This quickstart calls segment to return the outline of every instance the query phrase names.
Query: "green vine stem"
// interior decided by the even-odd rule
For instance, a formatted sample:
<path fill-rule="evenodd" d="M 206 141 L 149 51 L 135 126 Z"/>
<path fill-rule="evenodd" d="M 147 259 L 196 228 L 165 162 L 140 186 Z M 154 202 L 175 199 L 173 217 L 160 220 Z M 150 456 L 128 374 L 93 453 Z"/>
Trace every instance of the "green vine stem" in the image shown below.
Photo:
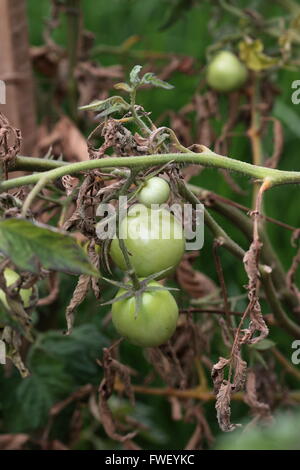
<path fill-rule="evenodd" d="M 176 163 L 197 164 L 208 167 L 220 168 L 237 172 L 262 181 L 267 177 L 270 181 L 270 186 L 275 186 L 294 183 L 300 183 L 300 172 L 296 171 L 286 171 L 259 166 L 254 165 L 217 154 L 202 146 L 203 152 L 199 153 L 190 152 L 186 153 L 153 154 L 144 156 L 114 157 L 104 158 L 69 164 L 61 163 L 60 167 L 54 168 L 53 160 L 50 160 L 49 167 L 46 158 L 39 163 L 39 168 L 49 169 L 43 176 L 49 182 L 68 174 L 73 174 L 94 169 L 123 167 L 134 168 L 147 168 L 155 165 L 162 165 L 171 162 Z M 34 174 L 8 180 L 0 183 L 0 191 L 4 191 L 13 188 L 36 183 L 43 177 L 39 174 Z M 13 170 L 21 170 L 30 167 L 33 172 L 33 164 L 27 161 L 32 159 L 29 157 L 17 157 Z"/>
<path fill-rule="evenodd" d="M 81 32 L 81 21 L 80 0 L 67 0 L 66 5 L 67 38 L 68 64 L 67 90 L 68 92 L 68 104 L 71 117 L 75 120 L 77 119 L 77 86 L 75 74 L 76 65 L 77 65 L 79 45 Z"/>
<path fill-rule="evenodd" d="M 133 88 L 133 89 L 130 94 L 130 107 L 132 115 L 133 118 L 136 124 L 141 130 L 145 136 L 149 136 L 151 133 L 151 131 L 141 118 L 139 116 L 136 110 L 136 88 Z"/>
<path fill-rule="evenodd" d="M 182 154 L 177 153 L 127 157 L 112 157 L 96 160 L 90 160 L 82 162 L 70 164 L 61 163 L 59 167 L 53 169 L 53 160 L 48 164 L 47 160 L 42 160 L 44 170 L 48 166 L 49 170 L 40 174 L 34 174 L 4 181 L 0 185 L 0 191 L 5 191 L 9 189 L 25 185 L 36 184 L 28 196 L 23 209 L 23 214 L 25 214 L 33 199 L 46 184 L 67 174 L 73 174 L 94 169 L 103 168 L 116 168 L 125 167 L 139 169 L 164 164 L 171 162 L 193 164 L 197 164 L 210 167 L 232 170 L 262 181 L 268 178 L 270 186 L 273 186 L 292 183 L 300 183 L 300 172 L 290 171 L 285 171 L 257 166 L 227 157 L 219 155 L 202 146 L 203 153 L 193 153 L 193 152 Z M 205 222 L 214 235 L 218 238 L 229 251 L 240 258 L 244 257 L 244 250 L 236 244 L 216 222 L 206 210 Z M 282 326 L 285 325 L 285 329 L 290 332 L 297 331 L 299 327 L 287 317 L 278 299 L 280 309 L 275 307 L 277 306 L 273 296 L 273 290 L 271 289 L 269 280 L 265 278 L 264 286 L 269 300 L 274 309 L 274 315 L 278 316 Z M 21 169 L 28 164 L 29 157 L 17 157 L 16 164 L 13 169 Z M 187 193 L 192 194 L 194 203 L 197 198 L 191 191 Z"/>

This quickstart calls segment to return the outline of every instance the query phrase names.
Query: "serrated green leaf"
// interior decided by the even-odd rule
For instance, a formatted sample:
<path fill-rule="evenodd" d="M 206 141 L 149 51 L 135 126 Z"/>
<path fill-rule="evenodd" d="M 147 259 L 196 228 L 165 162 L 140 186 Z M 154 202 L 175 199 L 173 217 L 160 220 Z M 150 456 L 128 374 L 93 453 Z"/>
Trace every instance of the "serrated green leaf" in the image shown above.
<path fill-rule="evenodd" d="M 33 223 L 27 220 L 10 218 L 0 222 L 0 252 L 6 256 L 14 263 L 16 267 L 22 270 L 34 273 L 38 273 L 41 266 L 49 270 L 58 271 L 80 275 L 83 274 L 99 276 L 98 271 L 93 267 L 84 251 L 79 245 L 74 238 L 69 235 L 60 232 L 51 227 Z"/>
<path fill-rule="evenodd" d="M 151 72 L 147 73 L 143 76 L 143 77 L 140 84 L 148 84 L 157 87 L 163 88 L 169 90 L 174 88 L 174 86 L 160 79 L 153 73 L 149 73 Z"/>
<path fill-rule="evenodd" d="M 43 355 L 35 365 L 32 371 L 32 375 L 22 381 L 18 387 L 16 395 L 17 401 L 16 405 L 19 409 L 23 423 L 23 429 L 35 429 L 44 425 L 47 421 L 49 411 L 52 405 L 63 398 L 73 390 L 73 382 L 70 376 L 64 372 L 64 366 L 63 362 L 49 356 Z"/>
<path fill-rule="evenodd" d="M 140 79 L 139 74 L 142 68 L 142 66 L 141 65 L 138 65 L 134 66 L 130 73 L 130 83 L 135 86 L 136 86 L 140 83 Z"/>
<path fill-rule="evenodd" d="M 101 355 L 102 348 L 108 346 L 109 342 L 107 338 L 96 329 L 94 325 L 87 324 L 74 328 L 71 336 L 66 336 L 57 331 L 50 331 L 39 336 L 38 346 L 33 356 L 34 361 L 38 361 L 41 352 L 47 354 L 60 360 L 64 365 L 65 371 L 69 373 L 76 380 L 76 384 L 94 383 L 98 383 L 99 379 L 99 368 L 95 360 Z"/>

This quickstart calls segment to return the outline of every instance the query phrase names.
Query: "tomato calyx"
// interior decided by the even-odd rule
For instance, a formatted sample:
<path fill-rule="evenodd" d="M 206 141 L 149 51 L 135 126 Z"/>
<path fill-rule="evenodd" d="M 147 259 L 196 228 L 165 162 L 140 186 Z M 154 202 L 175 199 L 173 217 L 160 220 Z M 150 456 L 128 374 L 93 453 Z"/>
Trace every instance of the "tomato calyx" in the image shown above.
<path fill-rule="evenodd" d="M 117 287 L 126 291 L 125 293 L 108 301 L 101 303 L 101 306 L 110 305 L 114 304 L 116 302 L 130 298 L 134 296 L 136 301 L 135 306 L 135 312 L 134 316 L 136 318 L 140 310 L 142 298 L 142 296 L 145 292 L 149 292 L 165 290 L 170 291 L 178 291 L 178 288 L 167 287 L 162 285 L 161 287 L 157 286 L 152 286 L 148 284 L 163 275 L 163 274 L 170 269 L 168 268 L 148 276 L 148 277 L 142 279 L 138 279 L 138 286 L 132 283 L 120 282 L 103 277 L 101 278 L 105 281 Z"/>

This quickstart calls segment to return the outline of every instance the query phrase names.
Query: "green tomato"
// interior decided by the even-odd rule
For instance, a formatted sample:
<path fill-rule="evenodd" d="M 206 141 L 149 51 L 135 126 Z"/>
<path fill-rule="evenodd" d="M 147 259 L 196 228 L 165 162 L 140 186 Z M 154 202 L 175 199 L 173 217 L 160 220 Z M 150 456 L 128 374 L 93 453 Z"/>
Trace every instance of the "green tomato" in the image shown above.
<path fill-rule="evenodd" d="M 239 88 L 245 83 L 248 74 L 247 69 L 244 65 L 238 58 L 238 57 L 229 51 L 221 51 L 211 61 L 207 68 L 207 82 L 211 88 L 221 92 L 228 92 Z"/>
<path fill-rule="evenodd" d="M 156 291 L 146 291 L 142 293 L 141 305 L 139 310 L 136 314 L 136 300 L 134 296 L 113 303 L 112 308 L 112 321 L 118 333 L 126 338 L 133 344 L 143 347 L 156 347 L 168 341 L 175 331 L 178 318 L 178 307 L 174 298 L 168 290 L 160 290 Z M 152 281 L 147 286 L 163 287 L 159 283 Z M 120 289 L 115 298 L 117 298 L 126 292 L 124 289 Z"/>
<path fill-rule="evenodd" d="M 7 287 L 8 287 L 15 283 L 20 277 L 18 273 L 9 268 L 4 269 L 4 276 L 6 283 Z M 22 300 L 23 304 L 25 308 L 28 308 L 30 304 L 30 300 L 32 293 L 32 288 L 28 288 L 30 289 L 20 289 L 20 296 Z M 9 309 L 8 302 L 7 304 L 6 296 L 5 292 L 1 289 L 0 290 L 0 300 L 4 305 L 5 307 Z"/>
<path fill-rule="evenodd" d="M 157 272 L 170 269 L 161 276 L 165 278 L 168 274 L 172 273 L 184 254 L 185 246 L 185 241 L 182 226 L 174 217 L 171 213 L 162 208 L 155 210 L 149 209 L 139 203 L 129 209 L 126 217 L 124 217 L 119 226 L 119 236 L 123 238 L 126 247 L 130 255 L 130 261 L 136 273 L 139 277 L 146 277 Z M 111 242 L 110 255 L 119 268 L 126 270 L 126 264 L 117 237 Z"/>
<path fill-rule="evenodd" d="M 137 198 L 139 202 L 149 207 L 153 204 L 161 204 L 165 203 L 168 199 L 170 194 L 170 189 L 169 185 L 165 179 L 158 177 L 153 177 L 148 179 L 142 188 L 138 193 Z"/>

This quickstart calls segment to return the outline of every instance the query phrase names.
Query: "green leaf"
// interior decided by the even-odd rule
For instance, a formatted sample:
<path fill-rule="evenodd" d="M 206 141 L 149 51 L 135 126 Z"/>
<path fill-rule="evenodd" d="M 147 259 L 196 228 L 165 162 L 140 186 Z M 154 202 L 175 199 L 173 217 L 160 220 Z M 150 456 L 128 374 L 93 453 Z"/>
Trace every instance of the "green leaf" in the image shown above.
<path fill-rule="evenodd" d="M 114 85 L 115 90 L 116 89 L 124 91 L 129 93 L 132 92 L 132 89 L 127 83 L 121 82 Z"/>
<path fill-rule="evenodd" d="M 51 227 L 33 223 L 27 220 L 10 218 L 0 222 L 0 252 L 7 256 L 14 263 L 16 267 L 22 270 L 34 273 L 38 273 L 41 266 L 49 270 L 58 271 L 80 275 L 81 274 L 99 276 L 98 271 L 91 265 L 87 256 L 75 239 L 68 235 L 60 232 Z"/>
<path fill-rule="evenodd" d="M 108 339 L 96 329 L 95 325 L 85 324 L 75 328 L 70 336 L 66 336 L 57 331 L 49 331 L 39 336 L 38 346 L 33 355 L 34 361 L 38 360 L 41 352 L 49 355 L 55 358 L 64 364 L 65 371 L 69 373 L 76 380 L 76 384 L 95 383 L 99 383 L 99 368 L 95 360 L 100 357 L 102 348 L 109 345 Z"/>
<path fill-rule="evenodd" d="M 96 119 L 101 117 L 105 117 L 111 114 L 115 113 L 119 113 L 123 111 L 124 109 L 123 107 L 117 104 L 116 104 L 112 106 L 111 107 L 104 110 L 101 113 L 97 114 Z"/>
<path fill-rule="evenodd" d="M 134 66 L 130 73 L 130 81 L 132 85 L 136 86 L 140 83 L 140 79 L 139 74 L 142 68 L 142 66 L 141 65 L 138 65 Z"/>
<path fill-rule="evenodd" d="M 246 64 L 250 70 L 259 71 L 273 67 L 280 64 L 280 59 L 278 58 L 271 57 L 267 55 L 263 52 L 264 46 L 261 40 L 257 39 L 253 41 L 243 41 L 239 43 L 240 57 Z"/>
<path fill-rule="evenodd" d="M 140 84 L 148 84 L 157 87 L 163 88 L 169 90 L 174 88 L 174 86 L 160 79 L 153 73 L 149 73 L 151 72 L 147 73 L 143 76 L 143 77 Z"/>
<path fill-rule="evenodd" d="M 23 423 L 23 429 L 35 429 L 46 424 L 49 411 L 53 404 L 62 399 L 72 391 L 74 386 L 71 377 L 64 372 L 64 366 L 63 362 L 49 356 L 42 355 L 39 359 L 32 371 L 32 375 L 21 382 L 16 392 L 17 403 L 15 404 L 18 408 L 22 418 Z"/>
<path fill-rule="evenodd" d="M 275 346 L 276 344 L 275 342 L 267 338 L 260 341 L 249 346 L 252 350 L 253 349 L 260 351 L 264 351 L 271 348 Z"/>
<path fill-rule="evenodd" d="M 294 110 L 298 106 L 289 106 L 280 99 L 277 99 L 274 106 L 273 111 L 274 116 L 281 120 L 288 129 L 295 135 L 300 138 L 300 118 L 298 113 Z"/>
<path fill-rule="evenodd" d="M 123 111 L 127 111 L 130 107 L 130 105 L 120 96 L 113 96 L 103 100 L 95 101 L 87 105 L 82 106 L 78 109 L 82 110 L 101 111 L 101 113 L 114 107 L 118 107 L 114 110 Z"/>
<path fill-rule="evenodd" d="M 106 100 L 96 100 L 98 101 L 94 101 L 87 105 L 80 106 L 78 109 L 81 110 L 85 110 L 98 111 L 102 109 L 103 105 L 103 102 L 104 104 Z"/>

